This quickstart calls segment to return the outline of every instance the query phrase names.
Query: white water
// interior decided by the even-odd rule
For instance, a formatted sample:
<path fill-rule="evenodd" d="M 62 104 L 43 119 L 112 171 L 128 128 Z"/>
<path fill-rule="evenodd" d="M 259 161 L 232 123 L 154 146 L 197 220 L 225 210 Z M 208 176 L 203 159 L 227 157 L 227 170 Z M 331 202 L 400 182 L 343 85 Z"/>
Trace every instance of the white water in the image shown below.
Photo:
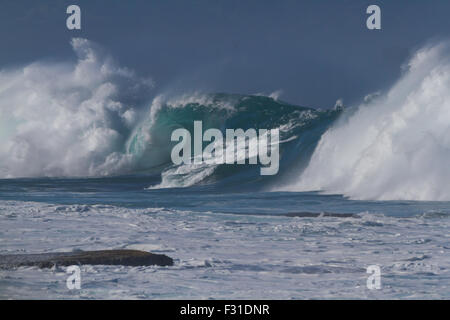
<path fill-rule="evenodd" d="M 166 124 L 162 133 L 160 127 L 154 128 L 158 112 L 165 106 L 169 108 L 178 108 L 190 103 L 196 103 L 213 108 L 223 109 L 230 113 L 234 113 L 234 101 L 213 101 L 212 97 L 198 92 L 176 96 L 167 93 L 154 96 L 152 80 L 140 78 L 131 70 L 120 67 L 96 44 L 86 39 L 76 38 L 70 42 L 77 58 L 74 62 L 36 62 L 28 65 L 7 70 L 0 70 L 0 178 L 34 177 L 103 176 L 127 173 L 159 166 L 170 162 L 170 146 L 165 138 L 173 128 Z M 180 186 L 192 185 L 213 172 L 207 169 Z M 129 146 L 135 136 L 134 150 Z"/>
<path fill-rule="evenodd" d="M 398 200 L 450 200 L 450 54 L 449 42 L 423 48 L 416 53 L 410 61 L 401 79 L 386 93 L 379 94 L 373 99 L 360 106 L 354 113 L 349 115 L 324 134 L 311 159 L 308 167 L 300 174 L 297 183 L 277 189 L 293 191 L 321 190 L 325 192 L 343 194 L 355 199 Z"/>
<path fill-rule="evenodd" d="M 68 290 L 66 286 L 67 275 L 65 267 L 41 270 L 35 267 L 22 267 L 10 270 L 0 270 L 0 299 L 212 299 L 324 299 L 348 298 L 393 299 L 397 298 L 422 299 L 445 299 L 449 297 L 450 261 L 448 257 L 448 237 L 444 236 L 449 227 L 449 219 L 445 217 L 414 216 L 400 219 L 386 216 L 361 213 L 361 219 L 328 217 L 310 218 L 295 218 L 271 216 L 236 215 L 190 211 L 182 211 L 160 208 L 131 209 L 106 205 L 89 205 L 77 204 L 67 205 L 14 201 L 0 201 L 0 254 L 13 254 L 130 248 L 165 254 L 176 260 L 174 267 L 81 266 L 81 290 Z M 382 290 L 367 290 L 366 285 L 367 278 L 366 267 L 375 263 L 382 267 Z"/>
<path fill-rule="evenodd" d="M 145 105 L 152 84 L 151 80 L 138 78 L 132 71 L 117 66 L 108 55 L 90 41 L 78 38 L 72 40 L 71 44 L 78 58 L 76 62 L 37 62 L 21 68 L 0 71 L 0 177 L 59 176 L 77 176 L 106 175 L 124 171 L 131 161 L 130 156 L 123 153 L 123 148 L 127 138 L 138 120 L 140 111 Z"/>

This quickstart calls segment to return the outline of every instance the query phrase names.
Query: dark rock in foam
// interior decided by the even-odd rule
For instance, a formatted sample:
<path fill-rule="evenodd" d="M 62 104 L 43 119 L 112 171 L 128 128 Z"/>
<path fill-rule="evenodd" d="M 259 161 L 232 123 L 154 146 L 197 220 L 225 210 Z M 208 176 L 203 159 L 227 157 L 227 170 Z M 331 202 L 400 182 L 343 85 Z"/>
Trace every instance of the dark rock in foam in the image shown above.
<path fill-rule="evenodd" d="M 320 213 L 310 212 L 299 212 L 295 213 L 290 213 L 284 214 L 285 216 L 292 217 L 301 217 L 306 218 L 325 217 L 346 218 L 359 218 L 361 217 L 357 214 L 349 213 L 332 213 L 324 212 Z"/>
<path fill-rule="evenodd" d="M 101 251 L 88 251 L 64 252 L 33 254 L 5 255 L 0 255 L 0 268 L 11 268 L 23 266 L 36 266 L 40 268 L 50 268 L 54 266 L 87 265 L 112 265 L 135 266 L 150 266 L 154 265 L 161 266 L 173 266 L 173 259 L 165 255 L 135 250 L 103 250 Z"/>

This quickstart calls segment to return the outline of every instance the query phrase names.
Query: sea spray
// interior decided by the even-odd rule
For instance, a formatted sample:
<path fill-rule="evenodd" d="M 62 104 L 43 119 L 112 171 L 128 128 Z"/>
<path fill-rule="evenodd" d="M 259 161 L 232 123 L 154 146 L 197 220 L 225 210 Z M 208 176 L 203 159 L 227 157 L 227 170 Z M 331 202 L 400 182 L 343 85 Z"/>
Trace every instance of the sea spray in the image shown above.
<path fill-rule="evenodd" d="M 388 92 L 378 95 L 348 114 L 345 120 L 341 121 L 324 134 L 313 155 L 306 170 L 296 172 L 297 180 L 287 185 L 279 185 L 275 190 L 303 191 L 320 190 L 329 193 L 343 194 L 355 199 L 398 200 L 450 200 L 450 115 L 450 47 L 448 42 L 427 46 L 417 52 L 406 66 L 403 76 Z"/>
<path fill-rule="evenodd" d="M 161 183 L 149 187 L 154 188 L 186 187 L 210 181 L 226 181 L 240 185 L 244 182 L 259 181 L 260 188 L 265 188 L 267 183 L 285 177 L 292 177 L 291 171 L 296 171 L 305 166 L 320 137 L 340 114 L 340 110 L 318 110 L 293 105 L 279 100 L 277 96 L 249 95 L 218 93 L 187 92 L 182 94 L 156 93 L 152 80 L 140 77 L 130 70 L 120 66 L 96 44 L 84 39 L 77 38 L 71 41 L 77 60 L 67 62 L 36 62 L 23 67 L 0 71 L 0 178 L 35 177 L 102 177 L 122 175 L 160 175 Z M 171 151 L 175 144 L 170 138 L 174 129 L 184 129 L 193 134 L 193 121 L 202 121 L 204 129 L 216 128 L 226 137 L 226 129 L 259 130 L 270 128 L 279 131 L 279 161 L 271 161 L 270 157 L 260 166 L 203 163 L 174 165 L 171 159 Z M 271 178 L 260 176 L 260 170 L 271 163 L 278 163 L 279 172 Z M 254 157 L 238 146 L 237 161 L 249 164 Z"/>

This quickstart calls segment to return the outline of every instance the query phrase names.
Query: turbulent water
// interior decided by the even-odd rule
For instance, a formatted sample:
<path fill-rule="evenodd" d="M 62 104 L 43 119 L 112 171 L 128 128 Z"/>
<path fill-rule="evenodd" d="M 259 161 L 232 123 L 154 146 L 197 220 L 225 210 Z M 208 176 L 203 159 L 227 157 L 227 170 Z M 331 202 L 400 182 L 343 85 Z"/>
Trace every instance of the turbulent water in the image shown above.
<path fill-rule="evenodd" d="M 344 118 L 324 134 L 312 158 L 308 167 L 288 189 L 298 191 L 315 189 L 347 195 L 355 199 L 392 200 L 432 200 L 445 201 L 450 200 L 450 89 L 450 52 L 448 42 L 438 45 L 426 47 L 418 51 L 405 67 L 403 76 L 387 93 L 376 96 Z"/>
<path fill-rule="evenodd" d="M 448 43 L 424 47 L 405 65 L 402 77 L 388 91 L 370 95 L 361 106 L 321 110 L 292 105 L 272 96 L 216 93 L 155 94 L 153 80 L 140 78 L 133 71 L 120 67 L 103 51 L 88 40 L 74 38 L 72 45 L 77 55 L 76 62 L 37 63 L 0 72 L 0 254 L 120 248 L 133 248 L 167 254 L 176 260 L 174 267 L 139 267 L 82 266 L 82 290 L 69 291 L 66 286 L 65 268 L 0 270 L 0 298 L 42 298 L 45 291 L 45 298 L 318 298 L 450 298 L 450 170 L 448 164 L 450 145 L 450 67 Z M 260 165 L 192 164 L 173 165 L 170 156 L 174 143 L 169 140 L 173 129 L 184 128 L 192 132 L 194 120 L 202 120 L 204 129 L 280 129 L 280 172 L 274 176 L 260 176 Z M 366 267 L 379 264 L 382 275 L 382 290 L 368 290 Z M 245 146 L 238 151 L 245 156 Z"/>

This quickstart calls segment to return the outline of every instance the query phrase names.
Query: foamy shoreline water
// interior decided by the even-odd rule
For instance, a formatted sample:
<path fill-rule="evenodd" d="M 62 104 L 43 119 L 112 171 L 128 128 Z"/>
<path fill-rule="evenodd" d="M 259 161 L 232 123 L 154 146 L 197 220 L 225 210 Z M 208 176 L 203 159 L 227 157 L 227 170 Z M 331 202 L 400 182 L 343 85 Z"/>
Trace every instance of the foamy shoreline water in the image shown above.
<path fill-rule="evenodd" d="M 67 276 L 65 267 L 43 270 L 31 267 L 22 267 L 12 271 L 0 270 L 0 299 L 47 298 L 146 299 L 221 298 L 283 299 L 300 298 L 450 298 L 450 267 L 448 233 L 450 222 L 448 215 L 428 215 L 399 218 L 363 213 L 360 219 L 328 217 L 302 218 L 226 214 L 210 212 L 181 211 L 159 208 L 133 209 L 104 205 L 55 205 L 47 203 L 12 201 L 0 201 L 0 222 L 1 254 L 124 248 L 136 249 L 167 254 L 175 259 L 174 267 L 82 266 L 82 289 L 76 292 L 67 289 L 65 283 Z M 373 264 L 381 265 L 383 290 L 369 291 L 366 286 L 366 267 Z"/>

